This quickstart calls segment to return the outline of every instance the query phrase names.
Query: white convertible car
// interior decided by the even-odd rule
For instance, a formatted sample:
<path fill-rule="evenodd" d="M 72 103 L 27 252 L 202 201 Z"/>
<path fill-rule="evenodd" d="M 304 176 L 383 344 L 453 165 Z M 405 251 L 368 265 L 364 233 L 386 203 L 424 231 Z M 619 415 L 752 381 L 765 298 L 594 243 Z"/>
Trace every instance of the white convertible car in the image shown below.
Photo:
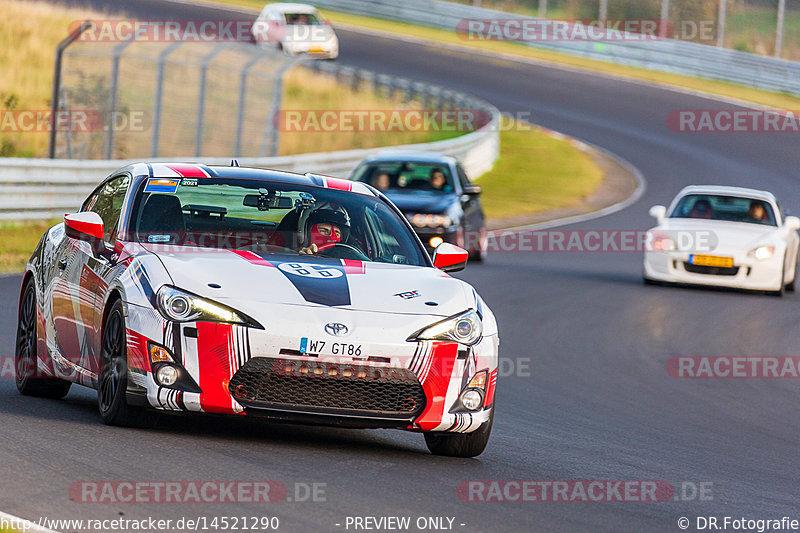
<path fill-rule="evenodd" d="M 305 54 L 310 57 L 324 59 L 335 59 L 339 54 L 339 43 L 338 38 L 332 26 L 314 7 L 306 4 L 290 3 L 275 3 L 266 5 L 254 24 L 252 31 L 254 41 L 258 44 L 265 47 L 275 46 L 286 54 L 291 55 Z"/>
<path fill-rule="evenodd" d="M 681 190 L 668 208 L 658 205 L 651 208 L 649 213 L 658 220 L 658 225 L 649 231 L 644 258 L 644 279 L 646 283 L 659 282 L 720 286 L 751 290 L 767 291 L 780 296 L 784 290 L 794 291 L 797 270 L 800 218 L 784 215 L 775 197 L 770 192 L 734 187 L 712 186 L 690 186 Z"/>

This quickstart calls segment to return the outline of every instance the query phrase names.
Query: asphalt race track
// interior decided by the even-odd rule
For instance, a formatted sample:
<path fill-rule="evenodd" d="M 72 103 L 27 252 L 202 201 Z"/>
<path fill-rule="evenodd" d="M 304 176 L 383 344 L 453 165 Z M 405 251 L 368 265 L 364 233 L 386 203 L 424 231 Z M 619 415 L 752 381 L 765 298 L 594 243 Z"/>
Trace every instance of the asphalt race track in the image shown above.
<path fill-rule="evenodd" d="M 119 518 L 268 515 L 281 517 L 281 531 L 344 531 L 347 516 L 382 516 L 453 517 L 456 531 L 679 531 L 678 518 L 688 516 L 695 531 L 695 517 L 798 518 L 800 419 L 797 381 L 786 379 L 674 379 L 664 369 L 669 357 L 684 355 L 800 356 L 799 294 L 781 298 L 721 291 L 643 286 L 640 253 L 521 253 L 493 253 L 486 264 L 469 266 L 462 277 L 473 284 L 499 317 L 505 372 L 498 381 L 498 410 L 488 451 L 472 461 L 429 456 L 421 434 L 274 425 L 232 419 L 164 417 L 154 430 L 128 430 L 103 426 L 96 411 L 95 392 L 75 386 L 64 402 L 21 397 L 8 375 L 0 381 L 0 510 L 28 518 Z M 646 212 L 652 204 L 667 203 L 682 186 L 696 182 L 748 186 L 774 191 L 788 210 L 800 214 L 800 146 L 792 134 L 739 133 L 709 134 L 676 133 L 667 128 L 666 117 L 672 110 L 732 107 L 700 97 L 583 73 L 479 57 L 340 30 L 342 62 L 455 87 L 490 101 L 506 112 L 529 112 L 535 122 L 611 150 L 640 169 L 648 182 L 644 198 L 623 211 L 569 229 L 618 230 L 646 229 L 651 222 Z M 79 480 L 276 480 L 286 485 L 293 500 L 296 483 L 326 483 L 324 501 L 287 501 L 269 506 L 249 505 L 84 504 L 69 500 L 69 487 Z M 485 503 L 460 501 L 455 488 L 461 480 L 667 480 L 687 497 L 659 503 Z M 142 18 L 211 18 L 224 16 L 219 10 L 145 0 L 85 0 L 106 10 L 123 9 Z M 0 340 L 12 356 L 20 276 L 0 277 Z M 703 501 L 691 490 L 708 481 L 712 488 Z"/>

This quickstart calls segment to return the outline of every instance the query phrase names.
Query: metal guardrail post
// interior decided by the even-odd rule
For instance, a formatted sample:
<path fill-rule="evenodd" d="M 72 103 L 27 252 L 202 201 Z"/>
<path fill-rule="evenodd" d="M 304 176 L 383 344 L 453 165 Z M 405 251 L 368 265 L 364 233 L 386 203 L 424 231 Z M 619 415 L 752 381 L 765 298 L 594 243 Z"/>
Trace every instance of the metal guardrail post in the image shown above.
<path fill-rule="evenodd" d="M 117 100 L 119 69 L 119 63 L 123 52 L 126 47 L 130 45 L 132 41 L 125 41 L 115 46 L 112 52 L 113 56 L 109 100 L 109 117 L 105 148 L 105 159 L 112 159 L 113 146 L 114 142 L 114 134 L 113 119 L 116 112 Z"/>
<path fill-rule="evenodd" d="M 241 156 L 241 149 L 242 133 L 245 109 L 247 80 L 250 69 L 267 56 L 258 53 L 246 63 L 241 72 L 240 77 L 240 82 L 239 101 L 237 119 L 237 127 L 234 148 L 234 154 L 237 158 Z"/>
<path fill-rule="evenodd" d="M 55 122 L 56 114 L 59 108 L 59 98 L 61 94 L 61 77 L 63 53 L 66 48 L 72 43 L 79 38 L 82 33 L 93 26 L 93 22 L 86 20 L 57 45 L 55 53 L 53 84 L 51 102 L 51 125 L 49 135 L 49 142 L 48 157 L 52 159 L 55 158 L 55 153 L 56 133 Z"/>
<path fill-rule="evenodd" d="M 156 83 L 156 87 L 154 107 L 153 128 L 153 133 L 151 143 L 151 157 L 158 157 L 158 151 L 162 110 L 163 86 L 165 64 L 168 56 L 180 47 L 183 43 L 179 41 L 170 45 L 161 52 L 158 57 Z"/>
<path fill-rule="evenodd" d="M 195 157 L 200 157 L 202 152 L 203 134 L 205 119 L 205 103 L 206 91 L 207 71 L 210 64 L 216 56 L 228 48 L 225 44 L 221 44 L 203 58 L 201 62 L 200 78 L 199 83 L 199 92 L 197 110 L 197 122 L 195 134 Z"/>
<path fill-rule="evenodd" d="M 278 155 L 279 141 L 279 124 L 280 120 L 279 115 L 282 105 L 282 98 L 283 84 L 285 73 L 299 63 L 306 61 L 302 56 L 297 56 L 285 64 L 278 70 L 273 91 L 273 95 L 268 119 L 265 125 L 260 154 L 262 157 L 266 156 L 268 142 L 266 141 L 269 137 L 270 152 L 270 156 L 274 157 Z"/>

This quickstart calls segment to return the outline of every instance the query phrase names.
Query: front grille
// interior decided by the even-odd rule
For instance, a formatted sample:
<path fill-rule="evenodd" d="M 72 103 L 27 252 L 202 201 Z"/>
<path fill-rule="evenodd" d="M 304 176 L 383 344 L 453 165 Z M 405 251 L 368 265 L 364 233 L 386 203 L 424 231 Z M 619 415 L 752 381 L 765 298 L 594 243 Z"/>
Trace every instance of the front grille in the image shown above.
<path fill-rule="evenodd" d="M 407 369 L 323 362 L 311 360 L 283 359 L 258 357 L 250 360 L 237 371 L 231 380 L 229 389 L 234 399 L 245 407 L 262 408 L 298 412 L 412 420 L 421 414 L 426 404 L 425 394 L 415 374 Z"/>
<path fill-rule="evenodd" d="M 685 262 L 684 265 L 685 270 L 692 273 L 708 275 L 727 276 L 736 276 L 739 270 L 739 267 L 716 267 L 695 265 Z"/>

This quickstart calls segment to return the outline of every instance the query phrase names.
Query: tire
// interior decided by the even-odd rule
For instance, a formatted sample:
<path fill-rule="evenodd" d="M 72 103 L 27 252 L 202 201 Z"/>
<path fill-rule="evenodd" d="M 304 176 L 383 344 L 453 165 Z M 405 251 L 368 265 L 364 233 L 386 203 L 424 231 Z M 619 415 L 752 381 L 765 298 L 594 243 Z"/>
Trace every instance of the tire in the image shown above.
<path fill-rule="evenodd" d="M 489 421 L 485 422 L 479 429 L 471 433 L 465 434 L 429 433 L 424 434 L 426 444 L 430 452 L 435 455 L 466 458 L 470 458 L 480 455 L 486 448 L 490 435 L 493 422 L 494 410 L 493 408 Z"/>
<path fill-rule="evenodd" d="M 481 263 L 485 261 L 488 254 L 486 248 L 481 240 L 478 241 L 478 250 L 473 250 L 469 252 L 468 261 L 475 263 Z"/>
<path fill-rule="evenodd" d="M 34 281 L 30 279 L 25 285 L 18 316 L 18 322 L 15 351 L 15 374 L 16 386 L 21 394 L 30 396 L 59 399 L 67 395 L 71 386 L 71 382 L 46 376 L 39 372 L 37 361 L 38 355 L 37 310 L 36 293 Z"/>
<path fill-rule="evenodd" d="M 776 297 L 781 297 L 784 295 L 785 285 L 785 272 L 786 271 L 782 270 L 780 284 L 779 289 L 775 291 L 768 291 L 768 295 L 769 294 Z M 783 264 L 785 264 L 785 256 L 784 258 Z"/>
<path fill-rule="evenodd" d="M 127 427 L 148 427 L 154 422 L 154 413 L 148 411 L 144 408 L 129 405 L 127 401 L 127 391 L 128 373 L 125 319 L 121 300 L 116 300 L 112 306 L 103 325 L 102 332 L 101 360 L 102 366 L 98 381 L 98 406 L 103 422 L 108 425 Z"/>
<path fill-rule="evenodd" d="M 795 255 L 794 263 L 793 268 L 793 277 L 792 281 L 784 285 L 784 291 L 794 293 L 796 289 L 797 275 L 797 265 L 800 253 L 800 249 Z"/>

